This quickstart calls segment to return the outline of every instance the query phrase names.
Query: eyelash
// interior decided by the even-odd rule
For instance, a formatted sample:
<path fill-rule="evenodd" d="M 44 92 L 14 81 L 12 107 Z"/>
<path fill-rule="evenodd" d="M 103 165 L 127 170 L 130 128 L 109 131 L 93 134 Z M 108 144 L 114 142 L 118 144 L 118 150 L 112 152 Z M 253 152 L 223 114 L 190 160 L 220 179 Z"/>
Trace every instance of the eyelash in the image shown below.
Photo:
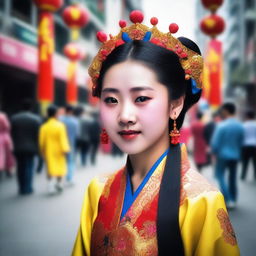
<path fill-rule="evenodd" d="M 140 96 L 136 98 L 135 101 L 137 103 L 143 103 L 151 99 L 150 97 L 144 96 Z M 117 99 L 116 99 L 112 97 L 108 97 L 104 99 L 104 102 L 108 104 L 116 104 L 118 103 Z"/>

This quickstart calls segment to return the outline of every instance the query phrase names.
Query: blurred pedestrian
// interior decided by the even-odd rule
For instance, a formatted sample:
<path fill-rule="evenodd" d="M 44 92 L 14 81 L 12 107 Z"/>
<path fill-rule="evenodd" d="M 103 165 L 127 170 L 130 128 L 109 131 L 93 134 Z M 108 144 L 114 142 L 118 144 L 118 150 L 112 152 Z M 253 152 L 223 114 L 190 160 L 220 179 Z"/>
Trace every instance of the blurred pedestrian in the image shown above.
<path fill-rule="evenodd" d="M 96 112 L 92 114 L 92 118 L 93 117 L 91 122 L 89 128 L 90 145 L 90 152 L 91 162 L 94 166 L 96 162 L 96 157 L 99 146 L 100 138 L 100 134 L 101 130 L 100 129 L 100 125 L 99 121 L 98 112 L 97 114 Z"/>
<path fill-rule="evenodd" d="M 78 135 L 79 125 L 77 121 L 74 116 L 74 107 L 70 105 L 67 105 L 65 109 L 65 113 L 61 116 L 59 120 L 64 123 L 67 132 L 70 149 L 70 151 L 66 156 L 68 170 L 67 177 L 67 181 L 69 184 L 73 184 L 73 179 L 75 168 L 75 158 L 76 142 Z"/>
<path fill-rule="evenodd" d="M 90 125 L 93 120 L 88 111 L 84 110 L 83 111 L 82 115 L 79 121 L 80 128 L 80 132 L 78 140 L 78 142 L 80 153 L 81 159 L 81 163 L 83 167 L 86 166 L 87 159 L 90 148 L 90 142 L 89 129 Z"/>
<path fill-rule="evenodd" d="M 13 143 L 10 134 L 10 124 L 6 115 L 2 112 L 0 112 L 0 179 L 1 181 L 5 173 L 7 177 L 11 177 L 11 169 L 14 165 L 14 158 L 12 153 L 13 149 Z"/>
<path fill-rule="evenodd" d="M 33 187 L 32 183 L 33 179 L 33 174 L 35 163 L 35 158 L 39 152 L 38 138 L 40 125 L 41 125 L 41 119 L 37 114 L 32 113 L 32 109 L 33 105 L 31 100 L 25 99 L 22 105 L 22 111 L 11 118 L 12 130 L 11 128 L 14 145 L 14 151 L 16 159 L 17 165 L 17 174 L 19 190 L 19 194 L 29 194 L 33 192 Z"/>
<path fill-rule="evenodd" d="M 217 111 L 213 112 L 213 113 L 211 117 L 211 120 L 207 123 L 205 124 L 204 133 L 203 131 L 204 137 L 204 138 L 208 146 L 210 146 L 211 141 L 213 134 L 218 122 L 220 121 L 220 117 L 218 111 Z"/>
<path fill-rule="evenodd" d="M 254 178 L 256 181 L 256 127 L 255 112 L 252 110 L 248 110 L 246 113 L 246 120 L 243 125 L 244 129 L 244 138 L 242 150 L 242 168 L 241 179 L 244 180 L 246 179 L 247 171 L 250 160 L 254 161 L 253 162 L 254 172 Z"/>
<path fill-rule="evenodd" d="M 58 115 L 58 108 L 54 105 L 52 105 L 47 108 L 48 120 L 41 126 L 40 131 L 39 142 L 41 154 L 44 159 L 46 163 L 48 179 L 48 193 L 53 194 L 58 191 L 63 191 L 63 178 L 67 172 L 66 155 L 70 150 L 67 134 L 65 126 L 62 122 L 57 119 Z"/>
<path fill-rule="evenodd" d="M 227 207 L 232 208 L 236 207 L 237 195 L 237 164 L 241 157 L 241 151 L 244 131 L 241 122 L 235 118 L 236 110 L 236 106 L 232 103 L 224 103 L 220 109 L 220 113 L 223 120 L 217 126 L 215 130 L 211 141 L 211 145 L 212 151 L 216 158 L 216 177 L 219 183 L 220 188 L 224 196 L 226 201 Z M 228 171 L 228 182 L 225 178 L 225 174 L 226 168 Z"/>
<path fill-rule="evenodd" d="M 202 170 L 203 166 L 207 164 L 207 146 L 206 141 L 205 141 L 203 132 L 204 130 L 204 124 L 202 120 L 203 114 L 200 112 L 199 111 L 196 115 L 196 121 L 192 123 L 191 128 L 191 133 L 193 137 L 193 155 L 195 163 L 199 172 Z"/>

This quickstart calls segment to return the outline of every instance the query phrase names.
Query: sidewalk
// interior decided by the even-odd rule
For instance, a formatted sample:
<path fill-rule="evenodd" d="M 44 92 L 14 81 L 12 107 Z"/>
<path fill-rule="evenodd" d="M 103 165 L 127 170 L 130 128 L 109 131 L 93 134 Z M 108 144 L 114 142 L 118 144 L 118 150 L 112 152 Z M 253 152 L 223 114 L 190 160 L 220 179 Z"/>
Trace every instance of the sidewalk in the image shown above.
<path fill-rule="evenodd" d="M 79 219 L 84 191 L 91 179 L 96 175 L 102 173 L 107 173 L 120 168 L 125 162 L 125 157 L 119 158 L 112 158 L 108 155 L 98 155 L 98 163 L 95 167 L 90 165 L 85 168 L 79 168 L 76 173 L 75 179 L 76 183 L 73 187 L 67 187 L 62 194 L 54 196 L 48 196 L 46 192 L 47 185 L 46 180 L 45 173 L 35 175 L 34 185 L 35 193 L 30 196 L 18 196 L 16 182 L 15 178 L 7 179 L 0 184 L 0 256 L 66 256 L 70 255 L 79 223 Z M 235 230 L 240 247 L 242 256 L 252 256 L 256 255 L 256 240 L 255 236 L 256 210 L 255 198 L 256 194 L 256 183 L 252 181 L 252 173 L 250 169 L 248 179 L 243 183 L 239 181 L 239 195 L 238 208 L 230 213 L 231 220 Z M 212 167 L 203 170 L 203 174 L 211 181 L 216 184 L 212 176 Z M 219 255 L 222 256 L 233 256 L 231 255 Z"/>

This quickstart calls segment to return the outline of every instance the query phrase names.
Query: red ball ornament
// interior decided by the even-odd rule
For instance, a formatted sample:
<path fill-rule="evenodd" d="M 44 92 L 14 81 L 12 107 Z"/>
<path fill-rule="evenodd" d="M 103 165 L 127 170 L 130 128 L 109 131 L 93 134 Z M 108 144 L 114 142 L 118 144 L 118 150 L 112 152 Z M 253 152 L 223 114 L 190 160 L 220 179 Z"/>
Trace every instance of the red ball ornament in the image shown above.
<path fill-rule="evenodd" d="M 150 20 L 151 24 L 154 26 L 158 24 L 158 19 L 156 17 L 152 17 Z"/>
<path fill-rule="evenodd" d="M 107 37 L 106 33 L 102 31 L 98 31 L 96 35 L 96 36 L 98 40 L 99 41 L 103 43 L 103 42 L 107 41 Z"/>
<path fill-rule="evenodd" d="M 144 17 L 143 13 L 142 12 L 138 10 L 135 10 L 130 13 L 130 18 L 131 22 L 136 23 L 141 23 L 143 21 Z"/>
<path fill-rule="evenodd" d="M 175 33 L 179 30 L 179 26 L 175 23 L 171 23 L 169 26 L 169 29 L 170 33 L 174 34 Z"/>
<path fill-rule="evenodd" d="M 119 26 L 122 28 L 126 27 L 127 24 L 125 20 L 120 20 L 119 22 Z"/>
<path fill-rule="evenodd" d="M 53 12 L 57 10 L 62 6 L 64 1 L 62 0 L 33 0 L 33 1 L 37 6 L 38 8 L 42 10 L 47 11 Z"/>
<path fill-rule="evenodd" d="M 64 48 L 64 52 L 65 56 L 67 56 L 70 60 L 75 61 L 77 61 L 81 59 L 82 57 L 82 53 L 78 45 L 74 43 L 68 43 Z"/>
<path fill-rule="evenodd" d="M 201 21 L 200 26 L 201 30 L 207 35 L 211 36 L 213 38 L 220 34 L 224 31 L 225 27 L 225 22 L 223 18 L 215 14 L 213 14 L 206 17 Z"/>
<path fill-rule="evenodd" d="M 205 8 L 208 9 L 213 12 L 217 12 L 215 11 L 222 5 L 223 1 L 224 0 L 201 0 L 202 3 Z"/>

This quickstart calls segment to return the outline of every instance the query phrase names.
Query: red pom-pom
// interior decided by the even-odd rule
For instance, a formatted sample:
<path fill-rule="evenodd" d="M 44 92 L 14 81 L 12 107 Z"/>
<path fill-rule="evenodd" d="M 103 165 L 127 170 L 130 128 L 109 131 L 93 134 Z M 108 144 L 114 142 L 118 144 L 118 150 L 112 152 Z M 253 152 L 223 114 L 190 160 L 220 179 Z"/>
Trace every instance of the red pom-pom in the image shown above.
<path fill-rule="evenodd" d="M 102 31 L 98 31 L 96 35 L 98 40 L 99 41 L 103 43 L 103 42 L 107 41 L 107 37 L 106 33 Z"/>
<path fill-rule="evenodd" d="M 115 43 L 116 48 L 117 47 L 125 43 L 122 39 L 117 40 Z"/>
<path fill-rule="evenodd" d="M 187 58 L 188 57 L 187 53 L 183 52 L 184 53 L 181 53 L 180 57 L 183 58 Z"/>
<path fill-rule="evenodd" d="M 169 29 L 170 33 L 174 34 L 175 33 L 178 31 L 179 27 L 176 23 L 172 23 L 169 25 Z"/>
<path fill-rule="evenodd" d="M 155 26 L 156 25 L 158 24 L 158 19 L 156 17 L 152 17 L 150 20 L 151 24 Z"/>
<path fill-rule="evenodd" d="M 120 20 L 119 22 L 119 26 L 122 28 L 126 27 L 127 24 L 125 20 Z"/>
<path fill-rule="evenodd" d="M 141 23 L 143 21 L 144 17 L 144 16 L 142 12 L 138 10 L 135 10 L 131 12 L 130 15 L 130 20 L 134 23 Z"/>

